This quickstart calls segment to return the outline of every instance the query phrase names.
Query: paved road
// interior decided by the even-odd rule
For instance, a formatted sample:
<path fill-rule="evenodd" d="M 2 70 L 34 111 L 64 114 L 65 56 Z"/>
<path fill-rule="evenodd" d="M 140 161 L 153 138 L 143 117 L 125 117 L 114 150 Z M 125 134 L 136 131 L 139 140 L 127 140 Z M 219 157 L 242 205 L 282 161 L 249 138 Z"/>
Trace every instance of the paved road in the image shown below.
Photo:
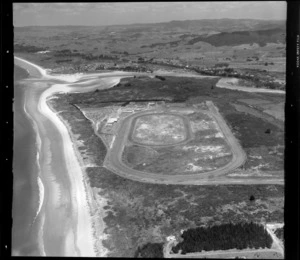
<path fill-rule="evenodd" d="M 235 169 L 245 162 L 246 158 L 246 155 L 242 148 L 231 132 L 231 131 L 224 120 L 215 107 L 212 102 L 207 102 L 211 114 L 217 122 L 223 133 L 228 143 L 231 147 L 233 156 L 232 161 L 226 165 L 216 170 L 204 173 L 198 174 L 174 175 L 164 175 L 151 173 L 147 173 L 135 170 L 129 167 L 122 162 L 122 155 L 128 136 L 129 136 L 132 122 L 136 117 L 147 114 L 153 113 L 153 111 L 140 112 L 126 118 L 120 125 L 119 130 L 112 148 L 109 150 L 104 163 L 104 166 L 121 176 L 138 181 L 155 183 L 174 184 L 197 184 L 195 185 L 218 183 L 220 180 L 213 179 L 216 177 Z M 238 180 L 232 180 L 232 182 L 242 183 L 246 180 L 240 179 Z M 202 112 L 206 113 L 208 112 L 204 111 Z"/>

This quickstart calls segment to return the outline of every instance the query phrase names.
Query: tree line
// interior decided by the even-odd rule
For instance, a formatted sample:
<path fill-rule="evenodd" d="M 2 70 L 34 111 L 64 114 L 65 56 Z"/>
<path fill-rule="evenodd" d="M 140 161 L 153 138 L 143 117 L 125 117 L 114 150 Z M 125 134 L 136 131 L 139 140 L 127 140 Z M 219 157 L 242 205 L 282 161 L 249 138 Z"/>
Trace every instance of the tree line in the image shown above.
<path fill-rule="evenodd" d="M 141 247 L 138 247 L 137 252 L 136 250 L 134 258 L 163 258 L 163 243 L 148 243 Z"/>
<path fill-rule="evenodd" d="M 200 252 L 203 250 L 207 251 L 216 250 L 227 250 L 237 248 L 235 249 L 256 248 L 254 249 L 263 248 L 270 248 L 272 244 L 272 238 L 265 229 L 264 226 L 252 222 L 248 223 L 243 223 L 233 224 L 231 223 L 208 227 L 200 227 L 184 231 L 182 235 L 183 241 L 177 244 L 172 250 L 175 254 L 182 250 L 182 254 L 194 252 Z"/>

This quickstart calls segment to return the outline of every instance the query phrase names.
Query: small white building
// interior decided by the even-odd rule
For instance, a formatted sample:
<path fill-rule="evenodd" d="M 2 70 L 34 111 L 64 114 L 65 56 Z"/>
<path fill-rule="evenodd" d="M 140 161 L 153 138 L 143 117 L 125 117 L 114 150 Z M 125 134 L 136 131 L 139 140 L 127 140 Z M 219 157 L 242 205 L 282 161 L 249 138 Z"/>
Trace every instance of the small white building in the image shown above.
<path fill-rule="evenodd" d="M 107 124 L 112 124 L 118 120 L 119 119 L 115 117 L 111 117 L 107 120 Z"/>
<path fill-rule="evenodd" d="M 169 236 L 165 239 L 168 241 L 175 241 L 176 239 L 176 237 L 171 235 L 172 236 Z"/>
<path fill-rule="evenodd" d="M 36 53 L 43 54 L 50 52 L 49 50 L 44 50 L 46 51 L 39 51 Z"/>

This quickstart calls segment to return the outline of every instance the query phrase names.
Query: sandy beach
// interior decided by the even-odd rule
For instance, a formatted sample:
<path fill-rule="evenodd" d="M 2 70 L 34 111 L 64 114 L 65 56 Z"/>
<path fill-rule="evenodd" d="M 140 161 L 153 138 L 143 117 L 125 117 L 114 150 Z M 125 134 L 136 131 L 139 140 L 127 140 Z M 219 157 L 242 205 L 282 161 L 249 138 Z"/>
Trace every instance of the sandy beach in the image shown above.
<path fill-rule="evenodd" d="M 71 193 L 73 217 L 76 221 L 77 218 L 76 233 L 74 234 L 68 234 L 67 237 L 66 255 L 72 255 L 74 249 L 70 250 L 71 245 L 70 240 L 71 237 L 76 239 L 76 244 L 80 252 L 80 256 L 95 256 L 93 245 L 92 228 L 91 219 L 87 202 L 84 180 L 83 179 L 83 168 L 80 164 L 75 152 L 73 144 L 67 128 L 57 116 L 56 113 L 51 110 L 47 104 L 47 98 L 57 92 L 57 88 L 54 86 L 48 89 L 41 95 L 38 107 L 39 111 L 51 121 L 56 127 L 62 136 L 63 144 L 64 158 L 69 176 L 71 185 L 70 189 Z"/>
<path fill-rule="evenodd" d="M 93 240 L 90 235 L 90 243 L 93 243 L 95 253 L 97 257 L 104 257 L 108 251 L 102 244 L 102 240 L 108 236 L 104 233 L 105 225 L 103 219 L 106 215 L 103 207 L 107 205 L 107 200 L 99 195 L 99 189 L 90 187 L 88 179 L 85 170 L 88 166 L 89 167 L 97 166 L 83 160 L 79 151 L 78 150 L 79 147 L 82 146 L 81 141 L 77 139 L 75 135 L 71 134 L 70 136 L 72 143 L 74 152 L 79 165 L 82 172 L 82 184 L 80 192 L 86 195 L 86 201 L 85 208 L 88 209 L 89 216 L 82 216 L 83 229 L 87 223 L 84 223 L 85 220 L 93 228 L 89 231 L 92 232 Z M 51 106 L 48 101 L 47 103 L 48 107 L 52 110 L 61 121 L 68 130 L 69 133 L 73 133 L 72 132 L 70 125 L 59 116 Z M 72 249 L 72 240 L 74 239 L 74 235 L 70 231 L 67 237 L 67 243 L 66 250 Z M 71 251 L 66 251 L 66 255 L 70 255 Z M 76 232 L 81 232 L 78 226 L 78 231 Z M 83 192 L 82 187 L 85 187 Z M 73 181 L 75 182 L 79 180 L 79 179 Z M 83 239 L 86 238 L 82 235 Z"/>
<path fill-rule="evenodd" d="M 106 200 L 98 195 L 97 189 L 90 189 L 85 171 L 86 166 L 77 149 L 77 140 L 71 133 L 71 129 L 67 122 L 64 122 L 57 112 L 53 109 L 48 101 L 55 93 L 64 92 L 83 92 L 90 91 L 96 88 L 110 88 L 119 82 L 122 77 L 130 76 L 129 73 L 105 73 L 106 78 L 101 79 L 101 84 L 96 84 L 95 76 L 99 74 L 89 75 L 78 74 L 70 75 L 49 76 L 43 68 L 19 58 L 16 63 L 27 70 L 34 78 L 50 79 L 42 82 L 27 80 L 32 89 L 28 92 L 26 104 L 26 111 L 32 118 L 36 125 L 35 129 L 38 133 L 40 142 L 37 160 L 40 164 L 41 172 L 38 183 L 41 191 L 37 213 L 42 221 L 42 227 L 39 233 L 42 252 L 41 255 L 72 256 L 84 256 L 88 257 L 99 256 L 105 256 L 107 249 L 103 247 L 101 242 L 106 236 L 104 232 L 105 225 L 103 221 L 104 213 L 102 209 L 106 204 Z M 80 83 L 73 85 L 71 84 L 83 78 L 89 79 L 88 86 L 83 89 Z M 52 80 L 64 81 L 63 84 L 53 84 Z M 55 232 L 61 232 L 60 236 Z"/>

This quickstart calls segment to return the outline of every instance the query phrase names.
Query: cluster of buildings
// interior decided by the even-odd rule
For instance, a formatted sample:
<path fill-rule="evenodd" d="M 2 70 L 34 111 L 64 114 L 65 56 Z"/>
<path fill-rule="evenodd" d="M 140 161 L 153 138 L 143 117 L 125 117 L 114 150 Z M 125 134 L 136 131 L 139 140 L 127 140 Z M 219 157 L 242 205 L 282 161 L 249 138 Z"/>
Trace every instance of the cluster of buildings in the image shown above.
<path fill-rule="evenodd" d="M 115 132 L 116 127 L 120 118 L 124 118 L 138 111 L 143 111 L 152 108 L 150 107 L 155 105 L 154 102 L 149 102 L 147 106 L 147 104 L 141 104 L 133 102 L 130 102 L 127 106 L 123 107 L 119 106 L 114 106 L 110 108 L 111 110 L 110 114 L 108 116 L 104 126 L 102 127 L 101 132 L 104 134 L 114 134 Z M 154 104 L 149 104 L 152 103 Z"/>
<path fill-rule="evenodd" d="M 121 106 L 117 106 L 111 107 L 111 112 L 107 118 L 106 124 L 105 125 L 105 129 L 107 130 L 113 128 L 114 124 L 117 123 L 120 118 L 124 118 L 130 115 L 131 114 L 141 111 L 149 110 L 165 106 L 165 102 L 163 101 L 151 101 L 149 102 L 131 102 L 127 105 L 123 107 Z M 103 131 L 106 132 L 108 131 Z"/>

